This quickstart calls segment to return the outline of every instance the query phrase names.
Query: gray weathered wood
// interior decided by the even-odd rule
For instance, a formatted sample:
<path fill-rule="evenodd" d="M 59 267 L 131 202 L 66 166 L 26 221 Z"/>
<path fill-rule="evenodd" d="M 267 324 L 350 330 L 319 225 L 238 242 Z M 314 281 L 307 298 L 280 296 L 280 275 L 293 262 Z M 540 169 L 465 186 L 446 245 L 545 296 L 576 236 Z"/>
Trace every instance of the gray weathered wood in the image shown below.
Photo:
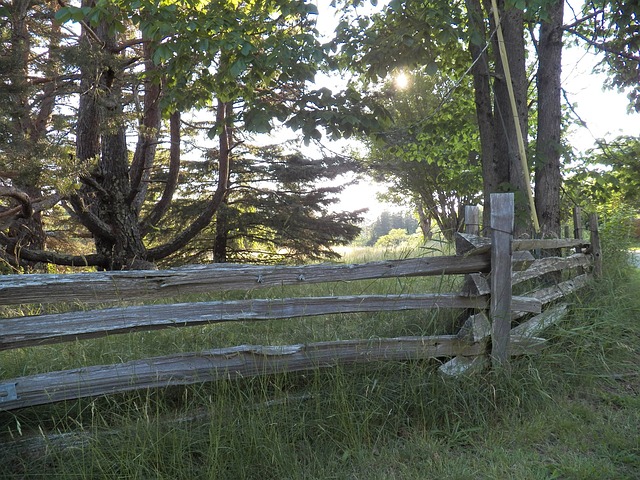
<path fill-rule="evenodd" d="M 261 299 L 136 306 L 98 310 L 13 318 L 0 320 L 0 350 L 54 343 L 77 339 L 91 338 L 135 331 L 192 326 L 201 324 L 244 320 L 255 321 L 342 313 L 375 312 L 389 310 L 399 311 L 438 308 L 464 308 L 483 309 L 488 307 L 488 297 L 466 297 L 455 294 L 405 294 L 401 295 L 384 295 L 288 298 L 282 299 Z M 531 312 L 540 311 L 541 305 L 537 299 L 521 298 L 518 304 L 523 310 Z"/>
<path fill-rule="evenodd" d="M 472 315 L 466 320 L 457 335 L 460 338 L 472 342 L 478 342 L 485 339 L 491 335 L 491 324 L 486 315 L 482 312 Z"/>
<path fill-rule="evenodd" d="M 583 239 L 583 229 L 582 218 L 581 207 L 575 206 L 573 210 L 574 232 L 574 238 L 579 240 Z M 575 252 L 578 253 L 580 252 Z"/>
<path fill-rule="evenodd" d="M 458 256 L 426 257 L 411 259 L 374 262 L 363 264 L 329 264 L 288 267 L 284 266 L 260 266 L 225 264 L 190 266 L 160 271 L 130 271 L 65 274 L 5 275 L 0 277 L 0 304 L 75 302 L 101 302 L 172 297 L 185 294 L 217 292 L 235 290 L 250 290 L 278 286 L 397 277 L 460 274 L 488 271 L 490 267 L 490 258 L 488 254 L 466 258 Z"/>
<path fill-rule="evenodd" d="M 542 311 L 542 307 L 543 303 L 539 299 L 532 296 L 511 296 L 511 307 L 513 311 L 517 311 L 531 313 L 539 313 Z"/>
<path fill-rule="evenodd" d="M 529 251 L 526 250 L 522 251 L 514 251 L 512 255 L 512 269 L 518 271 L 526 269 L 530 265 L 536 260 L 532 253 Z"/>
<path fill-rule="evenodd" d="M 185 327 L 231 321 L 257 321 L 345 313 L 417 310 L 435 308 L 456 308 L 487 309 L 488 297 L 469 297 L 453 294 L 404 294 L 397 295 L 342 296 L 338 297 L 312 297 L 206 302 L 126 307 L 4 319 L 0 319 L 0 350 L 56 343 L 78 339 L 94 338 L 143 330 L 153 330 L 177 327 Z M 514 309 L 532 313 L 540 313 L 542 304 L 538 299 L 527 297 L 514 297 Z"/>
<path fill-rule="evenodd" d="M 512 282 L 514 285 L 531 279 L 536 278 L 551 272 L 582 266 L 583 267 L 590 265 L 592 262 L 592 256 L 580 253 L 565 257 L 548 257 L 536 260 L 525 270 L 513 273 Z"/>
<path fill-rule="evenodd" d="M 489 364 L 489 356 L 481 355 L 472 357 L 464 356 L 456 356 L 440 366 L 438 370 L 440 374 L 446 377 L 458 377 L 464 375 L 468 375 L 480 372 L 486 369 Z"/>
<path fill-rule="evenodd" d="M 490 219 L 491 237 L 491 287 L 490 316 L 492 324 L 492 349 L 491 354 L 493 366 L 499 366 L 505 364 L 509 357 L 509 338 L 512 304 L 512 287 L 511 283 L 512 271 L 512 245 L 514 222 L 514 196 L 511 192 L 507 194 L 491 194 L 491 215 Z"/>
<path fill-rule="evenodd" d="M 470 256 L 481 255 L 490 251 L 491 239 L 471 234 L 457 232 L 454 238 L 456 249 L 456 254 L 459 255 Z"/>
<path fill-rule="evenodd" d="M 533 337 L 537 335 L 545 329 L 552 325 L 556 324 L 566 316 L 568 312 L 568 306 L 566 303 L 562 303 L 549 308 L 540 314 L 535 316 L 512 329 L 511 334 L 512 339 L 517 336 L 522 337 Z"/>
<path fill-rule="evenodd" d="M 579 240 L 583 240 L 583 228 L 581 207 L 575 206 L 573 210 L 574 234 L 574 238 Z M 584 268 L 579 267 L 575 270 L 578 275 L 582 275 L 584 272 Z M 581 253 L 583 247 L 576 247 L 576 253 Z"/>
<path fill-rule="evenodd" d="M 479 344 L 472 345 L 454 336 L 445 335 L 430 337 L 412 337 L 324 342 L 302 345 L 280 346 L 254 346 L 246 345 L 197 353 L 186 353 L 140 360 L 114 365 L 105 365 L 33 375 L 10 380 L 16 385 L 18 399 L 0 402 L 0 409 L 7 410 L 86 397 L 174 385 L 184 385 L 230 378 L 242 378 L 284 372 L 293 372 L 328 367 L 385 360 L 398 361 L 462 355 L 473 356 L 482 353 L 484 346 Z"/>
<path fill-rule="evenodd" d="M 590 244 L 582 239 L 568 239 L 517 239 L 512 241 L 512 251 L 517 252 L 544 249 L 571 248 L 575 247 L 581 251 L 581 248 Z M 459 256 L 470 256 L 483 254 L 490 250 L 491 244 L 491 239 L 463 233 L 455 233 L 456 254 Z"/>
<path fill-rule="evenodd" d="M 465 233 L 473 235 L 479 235 L 480 228 L 480 210 L 479 206 L 476 205 L 472 206 L 465 206 Z"/>
<path fill-rule="evenodd" d="M 571 239 L 518 239 L 513 241 L 513 250 L 516 251 L 546 249 L 569 248 L 585 246 L 589 244 L 583 240 Z"/>
<path fill-rule="evenodd" d="M 592 280 L 593 276 L 589 274 L 584 274 L 571 279 L 560 283 L 560 284 L 538 290 L 530 294 L 531 297 L 540 300 L 543 305 L 564 297 L 586 286 Z"/>
<path fill-rule="evenodd" d="M 596 278 L 602 276 L 602 253 L 599 234 L 598 223 L 598 217 L 596 213 L 589 214 L 589 223 L 591 239 L 591 253 L 593 256 L 594 262 L 594 266 L 593 273 Z"/>
<path fill-rule="evenodd" d="M 446 377 L 456 377 L 478 373 L 486 369 L 490 363 L 489 359 L 486 355 L 470 356 L 464 356 L 460 355 L 451 359 L 440 366 L 438 370 L 440 374 Z M 530 355 L 539 353 L 546 346 L 547 340 L 542 338 L 534 337 L 530 337 L 512 336 L 510 340 L 510 356 Z"/>
<path fill-rule="evenodd" d="M 467 296 L 476 296 L 487 295 L 491 292 L 489 284 L 486 275 L 480 274 L 470 274 L 465 276 L 465 279 L 461 290 L 461 294 Z"/>

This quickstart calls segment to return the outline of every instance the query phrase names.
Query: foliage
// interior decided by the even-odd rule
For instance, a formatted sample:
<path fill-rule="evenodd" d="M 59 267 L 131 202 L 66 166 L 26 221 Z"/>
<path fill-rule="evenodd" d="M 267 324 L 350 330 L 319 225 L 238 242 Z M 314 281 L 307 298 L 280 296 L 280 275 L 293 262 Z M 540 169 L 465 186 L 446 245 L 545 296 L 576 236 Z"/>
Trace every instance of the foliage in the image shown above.
<path fill-rule="evenodd" d="M 334 0 L 334 4 L 342 6 L 342 18 L 336 30 L 336 37 L 331 43 L 331 48 L 339 54 L 333 59 L 337 67 L 359 73 L 367 80 L 374 83 L 385 78 L 396 70 L 407 70 L 427 68 L 430 73 L 435 73 L 447 59 L 442 54 L 443 50 L 449 49 L 449 53 L 454 53 L 458 48 L 457 41 L 465 36 L 464 31 L 466 23 L 464 3 L 459 1 L 445 3 L 428 1 L 410 2 L 392 1 L 378 13 L 367 15 L 360 15 L 358 9 L 363 2 L 359 0 Z"/>
<path fill-rule="evenodd" d="M 604 58 L 601 64 L 602 69 L 607 72 L 610 78 L 609 87 L 628 91 L 630 109 L 640 112 L 640 84 L 638 80 L 640 73 L 640 33 L 637 28 L 640 17 L 640 7 L 637 2 L 626 2 L 603 0 L 585 2 L 582 10 L 583 16 L 567 29 L 575 35 L 589 47 L 593 47 L 597 50 L 604 53 Z"/>
<path fill-rule="evenodd" d="M 392 212 L 385 210 L 374 220 L 369 224 L 364 226 L 359 238 L 358 244 L 370 246 L 374 245 L 382 236 L 386 235 L 395 229 L 400 229 L 404 231 L 408 234 L 414 233 L 418 227 L 418 222 L 413 214 L 409 212 Z"/>
<path fill-rule="evenodd" d="M 610 269 L 614 271 L 619 271 L 629 264 L 629 250 L 633 243 L 634 226 L 637 215 L 637 208 L 634 208 L 624 203 L 620 196 L 613 195 L 608 202 L 599 206 L 598 211 L 601 235 L 602 253 L 604 259 L 604 264 Z"/>
<path fill-rule="evenodd" d="M 392 113 L 394 120 L 393 126 L 370 143 L 370 151 L 366 162 L 376 177 L 392 184 L 391 194 L 400 194 L 410 197 L 423 218 L 422 223 L 434 220 L 444 235 L 449 239 L 458 230 L 463 220 L 459 214 L 459 206 L 478 203 L 482 187 L 481 165 L 478 156 L 479 142 L 469 81 L 455 86 L 443 76 L 430 76 L 419 70 L 411 72 L 411 84 L 407 88 L 392 90 L 388 100 L 388 108 Z"/>
<path fill-rule="evenodd" d="M 208 226 L 230 194 L 228 181 L 234 167 L 237 148 L 252 141 L 251 134 L 269 132 L 275 126 L 285 125 L 299 131 L 303 139 L 319 138 L 325 131 L 336 137 L 379 126 L 386 113 L 352 89 L 335 94 L 325 88 L 313 90 L 309 84 L 326 62 L 327 50 L 319 42 L 315 24 L 316 6 L 307 0 L 244 2 L 229 0 L 211 3 L 139 0 L 132 2 L 118 0 L 64 4 L 26 3 L 24 12 L 18 12 L 18 5 L 0 4 L 9 21 L 0 26 L 5 63 L 2 87 L 17 91 L 27 114 L 17 118 L 11 104 L 15 96 L 0 99 L 0 137 L 3 141 L 0 174 L 6 184 L 23 190 L 35 199 L 49 193 L 51 202 L 36 210 L 39 215 L 60 202 L 74 224 L 70 236 L 93 236 L 96 252 L 83 256 L 52 252 L 46 230 L 39 224 L 42 240 L 37 246 L 26 243 L 14 232 L 37 230 L 21 227 L 17 215 L 10 216 L 7 236 L 1 236 L 10 263 L 41 262 L 114 268 L 152 267 L 151 263 L 176 254 Z M 207 136 L 220 143 L 216 157 L 218 178 L 189 187 L 181 183 L 191 176 L 184 157 L 186 142 L 203 142 L 199 129 L 183 120 L 195 114 L 208 122 Z M 324 255 L 328 252 L 326 245 L 346 239 L 356 230 L 344 222 L 357 221 L 357 214 L 323 215 L 322 234 L 305 235 L 307 252 L 318 239 Z M 25 145 L 55 145 L 57 149 L 29 149 L 29 162 L 14 161 L 7 151 L 18 152 L 23 138 Z M 307 186 L 306 211 L 325 209 L 328 191 L 311 194 Z M 43 137 L 33 141 L 28 134 L 33 118 L 42 124 Z M 190 202 L 181 193 L 198 194 L 199 210 L 182 208 Z M 7 216 L 17 204 L 11 197 L 3 197 Z M 169 212 L 190 213 L 190 218 L 169 218 Z M 25 125 L 23 132 L 8 131 L 9 125 Z M 19 41 L 25 31 L 31 32 L 30 42 Z M 138 137 L 131 153 L 127 139 Z M 153 235 L 153 231 L 171 232 L 171 236 Z M 78 112 L 73 117 L 65 114 L 72 108 Z M 51 108 L 38 110 L 40 103 Z M 253 203 L 240 208 L 249 211 Z"/>
<path fill-rule="evenodd" d="M 430 80 L 415 82 L 420 85 L 415 94 L 414 112 L 420 112 L 413 121 L 402 120 L 373 136 L 372 143 L 380 141 L 402 146 L 401 154 L 382 148 L 377 165 L 400 177 L 400 191 L 404 194 L 410 193 L 418 211 L 434 218 L 445 235 L 451 236 L 460 224 L 456 203 L 476 203 L 481 190 L 484 197 L 486 221 L 490 212 L 489 193 L 499 191 L 517 191 L 518 217 L 525 220 L 516 227 L 522 231 L 530 221 L 529 208 L 525 193 L 530 184 L 517 152 L 516 121 L 525 133 L 529 130 L 528 109 L 536 101 L 528 96 L 531 79 L 527 78 L 526 64 L 536 64 L 527 58 L 524 32 L 525 22 L 533 33 L 540 22 L 561 19 L 562 13 L 552 9 L 559 3 L 545 0 L 533 2 L 500 2 L 501 29 L 505 35 L 511 74 L 508 80 L 503 72 L 491 8 L 487 2 L 390 2 L 376 14 L 367 16 L 360 14 L 366 1 L 346 0 L 338 3 L 346 7 L 336 38 L 331 44 L 336 53 L 335 64 L 354 73 L 357 79 L 392 112 L 394 119 L 398 120 L 398 95 L 391 98 L 381 82 L 391 83 L 392 76 L 400 71 Z M 548 165 L 538 183 L 559 184 L 561 179 L 557 150 L 550 155 L 540 155 L 539 170 Z M 555 114 L 542 117 L 542 136 L 560 136 Z M 560 64 L 549 61 L 543 71 L 537 71 L 539 84 L 549 84 L 549 78 L 559 72 Z M 545 211 L 539 215 L 553 224 L 550 232 L 559 229 L 559 216 Z M 508 81 L 513 87 L 518 112 L 514 121 L 507 87 Z M 558 204 L 559 187 L 543 195 L 551 198 L 549 205 Z M 559 87 L 552 94 L 544 94 L 560 106 Z M 555 145 L 559 142 L 551 138 L 540 138 L 538 145 Z M 559 43 L 546 35 L 539 46 Z M 550 28 L 556 36 L 560 28 L 555 23 Z M 452 177 L 460 177 L 458 185 L 452 187 Z M 423 165 L 411 164 L 414 160 L 424 161 Z M 388 132 L 401 131 L 395 138 Z"/>
<path fill-rule="evenodd" d="M 611 141 L 599 140 L 597 147 L 586 152 L 580 164 L 573 167 L 569 173 L 569 185 L 575 189 L 575 194 L 580 198 L 585 198 L 595 205 L 606 205 L 615 199 L 640 210 L 640 167 L 638 163 L 640 156 L 640 138 L 636 137 L 622 136 Z"/>
<path fill-rule="evenodd" d="M 340 176 L 358 167 L 352 160 L 338 156 L 313 159 L 295 151 L 287 153 L 282 146 L 255 147 L 247 145 L 236 148 L 227 201 L 219 209 L 215 221 L 177 254 L 168 258 L 163 265 L 218 261 L 261 263 L 284 262 L 300 262 L 304 260 L 336 259 L 340 256 L 331 249 L 335 246 L 347 244 L 359 234 L 362 211 L 346 212 L 331 212 L 331 207 L 344 187 L 339 181 Z M 150 234 L 150 240 L 157 242 L 179 230 L 201 209 L 208 186 L 215 183 L 217 172 L 214 152 L 210 152 L 207 161 L 190 163 L 184 173 L 189 188 L 182 191 L 183 198 L 196 197 L 194 201 L 178 201 L 169 213 L 172 223 L 167 222 Z"/>
<path fill-rule="evenodd" d="M 409 235 L 406 229 L 400 229 L 392 229 L 385 235 L 379 237 L 375 243 L 375 247 L 391 248 L 395 248 L 403 246 L 409 246 L 411 243 L 418 244 L 421 239 L 415 235 Z"/>

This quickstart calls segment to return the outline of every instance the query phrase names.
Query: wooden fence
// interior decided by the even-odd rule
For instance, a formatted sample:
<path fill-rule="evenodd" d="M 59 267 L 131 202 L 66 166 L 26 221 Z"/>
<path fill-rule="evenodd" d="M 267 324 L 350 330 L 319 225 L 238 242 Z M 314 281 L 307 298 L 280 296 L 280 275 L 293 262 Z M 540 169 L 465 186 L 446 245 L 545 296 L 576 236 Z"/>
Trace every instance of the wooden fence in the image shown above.
<path fill-rule="evenodd" d="M 225 265 L 198 265 L 162 271 L 138 271 L 83 273 L 63 275 L 11 275 L 0 277 L 0 305 L 67 302 L 100 303 L 119 300 L 157 299 L 184 294 L 256 289 L 283 285 L 416 276 L 466 275 L 460 294 L 429 294 L 369 295 L 216 301 L 123 307 L 4 319 L 0 320 L 0 351 L 147 330 L 182 327 L 233 321 L 261 321 L 341 313 L 418 310 L 453 307 L 471 313 L 457 335 L 447 335 L 335 341 L 283 346 L 239 346 L 194 353 L 183 353 L 111 365 L 101 365 L 0 380 L 0 410 L 155 387 L 177 385 L 373 361 L 438 358 L 449 359 L 439 368 L 443 375 L 456 375 L 489 365 L 502 366 L 510 356 L 537 352 L 546 342 L 537 333 L 565 315 L 566 303 L 542 310 L 545 306 L 586 285 L 591 277 L 600 273 L 601 264 L 596 217 L 590 219 L 590 242 L 583 240 L 579 212 L 576 218 L 575 239 L 513 240 L 513 194 L 496 194 L 492 196 L 491 238 L 477 236 L 477 210 L 468 209 L 466 233 L 457 236 L 457 255 L 345 265 L 269 266 Z M 561 271 L 571 271 L 571 277 L 524 296 L 513 296 L 513 285 Z M 531 252 L 562 248 L 576 251 L 570 255 L 535 259 Z"/>

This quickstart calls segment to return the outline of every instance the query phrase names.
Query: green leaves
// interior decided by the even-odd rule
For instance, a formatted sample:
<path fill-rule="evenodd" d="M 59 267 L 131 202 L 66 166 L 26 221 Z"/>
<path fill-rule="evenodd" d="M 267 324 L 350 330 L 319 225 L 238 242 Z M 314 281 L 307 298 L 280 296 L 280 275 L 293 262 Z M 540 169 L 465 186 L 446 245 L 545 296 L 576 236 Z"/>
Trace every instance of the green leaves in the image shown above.
<path fill-rule="evenodd" d="M 251 109 L 246 112 L 244 117 L 245 121 L 245 128 L 249 131 L 257 133 L 266 133 L 270 132 L 272 128 L 271 121 L 273 117 L 267 110 L 259 109 Z"/>

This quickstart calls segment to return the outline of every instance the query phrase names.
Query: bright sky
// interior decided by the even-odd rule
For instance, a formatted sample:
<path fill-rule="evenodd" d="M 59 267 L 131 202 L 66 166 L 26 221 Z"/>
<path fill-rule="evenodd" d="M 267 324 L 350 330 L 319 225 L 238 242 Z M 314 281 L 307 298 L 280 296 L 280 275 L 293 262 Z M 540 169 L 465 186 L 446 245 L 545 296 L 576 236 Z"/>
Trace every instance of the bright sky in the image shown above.
<path fill-rule="evenodd" d="M 631 114 L 627 113 L 628 101 L 625 93 L 606 89 L 603 86 L 607 77 L 602 73 L 594 73 L 593 70 L 598 61 L 599 57 L 578 47 L 573 47 L 565 49 L 563 72 L 563 84 L 570 101 L 576 104 L 575 109 L 586 124 L 586 128 L 577 126 L 573 128 L 570 137 L 572 145 L 579 151 L 583 151 L 594 146 L 594 141 L 599 138 L 612 139 L 622 134 L 635 136 L 640 134 L 640 117 L 637 113 Z"/>

